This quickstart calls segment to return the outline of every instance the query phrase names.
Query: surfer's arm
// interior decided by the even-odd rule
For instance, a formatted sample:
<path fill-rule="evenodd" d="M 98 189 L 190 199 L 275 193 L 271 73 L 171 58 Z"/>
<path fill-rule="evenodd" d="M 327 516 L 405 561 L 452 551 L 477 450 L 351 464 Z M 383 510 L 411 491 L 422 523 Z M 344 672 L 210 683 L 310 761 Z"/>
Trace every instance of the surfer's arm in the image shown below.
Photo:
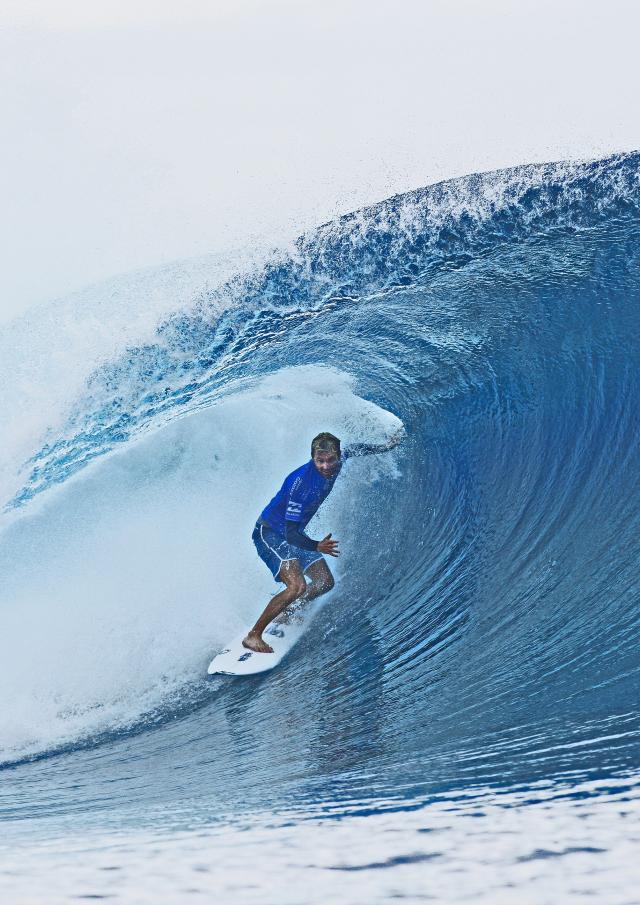
<path fill-rule="evenodd" d="M 313 540 L 301 531 L 300 532 L 299 523 L 295 521 L 285 520 L 286 532 L 286 539 L 289 544 L 308 550 L 316 551 L 318 548 L 318 541 Z"/>
<path fill-rule="evenodd" d="M 391 436 L 387 442 L 383 444 L 354 444 L 345 448 L 343 452 L 343 458 L 347 458 L 363 456 L 382 453 L 389 451 L 397 446 L 402 441 L 405 436 L 405 432 L 404 428 L 400 428 L 395 434 Z"/>

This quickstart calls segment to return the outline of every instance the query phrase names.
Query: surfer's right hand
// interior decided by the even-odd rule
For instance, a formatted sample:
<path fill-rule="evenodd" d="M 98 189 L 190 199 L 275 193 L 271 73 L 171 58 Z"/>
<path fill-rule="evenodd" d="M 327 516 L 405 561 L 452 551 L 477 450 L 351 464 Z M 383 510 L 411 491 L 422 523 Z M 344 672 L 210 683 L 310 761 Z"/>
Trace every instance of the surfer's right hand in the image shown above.
<path fill-rule="evenodd" d="M 317 550 L 321 553 L 336 557 L 340 555 L 338 548 L 338 540 L 332 540 L 332 534 L 330 533 L 318 543 Z"/>

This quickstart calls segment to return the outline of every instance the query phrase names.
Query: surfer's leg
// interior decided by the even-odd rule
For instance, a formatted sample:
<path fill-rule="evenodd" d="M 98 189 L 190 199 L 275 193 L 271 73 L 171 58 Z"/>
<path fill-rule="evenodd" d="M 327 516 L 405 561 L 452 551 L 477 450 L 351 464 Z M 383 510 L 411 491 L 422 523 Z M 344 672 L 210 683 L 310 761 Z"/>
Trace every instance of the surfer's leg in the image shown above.
<path fill-rule="evenodd" d="M 318 560 L 308 567 L 305 573 L 309 578 L 311 582 L 307 587 L 306 593 L 304 595 L 304 601 L 310 601 L 329 591 L 334 587 L 335 583 L 333 576 L 327 564 L 324 560 Z"/>
<path fill-rule="evenodd" d="M 314 562 L 304 570 L 304 576 L 311 579 L 311 583 L 307 585 L 305 593 L 286 609 L 276 621 L 286 623 L 297 616 L 300 618 L 307 605 L 312 601 L 331 590 L 335 584 L 335 580 L 325 560 L 321 559 Z"/>
<path fill-rule="evenodd" d="M 271 621 L 279 615 L 283 610 L 297 599 L 305 594 L 307 585 L 297 560 L 289 560 L 283 562 L 278 575 L 279 579 L 285 583 L 286 588 L 273 597 L 253 627 L 243 641 L 243 645 L 249 649 L 258 652 L 271 653 L 273 649 L 262 639 L 262 634 Z"/>

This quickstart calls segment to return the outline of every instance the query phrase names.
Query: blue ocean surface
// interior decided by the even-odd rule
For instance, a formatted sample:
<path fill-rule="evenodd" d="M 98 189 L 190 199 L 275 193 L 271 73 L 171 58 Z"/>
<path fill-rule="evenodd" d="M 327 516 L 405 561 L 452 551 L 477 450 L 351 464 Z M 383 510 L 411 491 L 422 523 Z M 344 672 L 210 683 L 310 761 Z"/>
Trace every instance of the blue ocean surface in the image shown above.
<path fill-rule="evenodd" d="M 636 816 L 640 778 L 640 468 L 640 153 L 591 162 L 534 165 L 452 180 L 402 195 L 328 223 L 262 263 L 204 281 L 149 328 L 139 326 L 140 291 L 134 278 L 106 294 L 121 299 L 117 340 L 102 341 L 112 322 L 103 290 L 88 290 L 76 307 L 63 306 L 6 329 L 0 343 L 5 363 L 2 410 L 11 421 L 1 470 L 0 615 L 0 814 L 6 839 L 22 845 L 99 832 L 117 838 L 159 833 L 180 850 L 188 833 L 257 832 L 267 852 L 270 824 L 306 840 L 309 825 L 354 826 L 343 851 L 355 850 L 391 816 L 426 840 L 430 821 L 414 816 L 437 804 L 439 816 L 481 797 L 480 818 L 497 813 L 504 796 L 530 815 L 544 801 L 628 800 Z M 309 532 L 331 532 L 342 541 L 336 587 L 307 635 L 277 671 L 245 680 L 205 676 L 210 658 L 261 611 L 275 585 L 250 544 L 253 521 L 289 471 L 306 461 L 313 434 L 329 429 L 347 442 L 382 442 L 403 424 L 407 439 L 392 453 L 351 462 Z M 593 833 L 572 843 L 572 830 L 524 848 L 511 859 L 519 872 L 561 854 L 595 863 L 610 853 L 622 804 Z M 411 848 L 413 843 L 323 865 L 347 872 L 418 871 L 423 879 L 446 852 Z M 448 852 L 467 842 L 468 819 Z M 298 875 L 311 869 L 311 841 Z M 6 850 L 6 878 L 19 869 Z M 80 897 L 86 884 L 59 894 Z M 618 901 L 634 901 L 625 883 Z M 65 362 L 75 375 L 65 390 Z"/>

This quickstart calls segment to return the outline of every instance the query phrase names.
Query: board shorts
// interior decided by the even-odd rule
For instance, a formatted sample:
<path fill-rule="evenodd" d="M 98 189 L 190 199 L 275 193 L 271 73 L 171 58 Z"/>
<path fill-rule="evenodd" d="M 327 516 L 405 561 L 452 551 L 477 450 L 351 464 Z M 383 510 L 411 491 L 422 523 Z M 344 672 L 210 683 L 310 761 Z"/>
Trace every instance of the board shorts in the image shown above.
<path fill-rule="evenodd" d="M 252 538 L 259 556 L 270 570 L 275 580 L 280 582 L 283 580 L 278 577 L 283 562 L 298 560 L 303 574 L 315 562 L 324 561 L 323 555 L 317 551 L 304 549 L 290 544 L 279 534 L 263 521 L 258 520 L 253 531 Z"/>

